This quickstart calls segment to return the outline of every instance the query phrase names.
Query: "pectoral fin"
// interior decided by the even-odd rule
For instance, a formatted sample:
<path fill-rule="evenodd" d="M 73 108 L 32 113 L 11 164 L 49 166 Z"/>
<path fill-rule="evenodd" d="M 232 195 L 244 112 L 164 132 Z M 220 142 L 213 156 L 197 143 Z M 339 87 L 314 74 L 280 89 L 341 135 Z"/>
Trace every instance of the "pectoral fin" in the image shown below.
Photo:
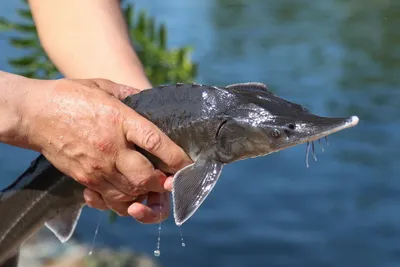
<path fill-rule="evenodd" d="M 72 206 L 45 223 L 46 227 L 52 231 L 59 240 L 63 243 L 69 240 L 74 232 L 81 213 L 83 207 L 80 205 L 78 206 Z"/>
<path fill-rule="evenodd" d="M 173 181 L 172 195 L 173 199 L 173 205 L 174 217 L 176 225 L 181 225 L 193 215 L 209 194 L 214 187 L 221 173 L 223 165 L 222 163 L 211 160 L 199 158 L 196 162 L 184 168 L 175 174 Z"/>

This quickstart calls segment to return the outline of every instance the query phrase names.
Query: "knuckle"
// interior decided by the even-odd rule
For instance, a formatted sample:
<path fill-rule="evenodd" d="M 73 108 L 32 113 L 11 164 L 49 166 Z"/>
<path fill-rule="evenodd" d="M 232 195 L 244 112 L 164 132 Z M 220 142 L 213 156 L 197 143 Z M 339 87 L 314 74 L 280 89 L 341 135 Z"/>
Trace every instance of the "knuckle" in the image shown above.
<path fill-rule="evenodd" d="M 90 164 L 88 168 L 88 172 L 92 174 L 98 173 L 98 172 L 102 171 L 103 167 L 102 168 L 102 164 L 96 163 L 94 162 Z"/>
<path fill-rule="evenodd" d="M 87 176 L 83 173 L 78 173 L 76 174 L 72 177 L 76 178 L 74 179 L 80 183 L 83 183 L 81 184 L 85 185 L 89 183 L 88 179 L 89 180 Z"/>
<path fill-rule="evenodd" d="M 132 200 L 132 197 L 126 194 L 122 193 L 119 193 L 117 194 L 112 197 L 113 201 L 120 202 L 122 202 Z"/>
<path fill-rule="evenodd" d="M 156 151 L 160 149 L 162 144 L 162 139 L 160 133 L 157 132 L 152 130 L 144 134 L 143 140 L 142 144 L 143 142 L 144 149 L 150 152 Z"/>
<path fill-rule="evenodd" d="M 99 179 L 94 178 L 83 175 L 78 175 L 76 178 L 77 181 L 85 186 L 89 188 L 96 188 L 99 184 Z"/>
<path fill-rule="evenodd" d="M 130 191 L 133 196 L 137 197 L 141 195 L 146 194 L 148 191 L 146 187 L 146 184 L 142 182 L 137 182 L 139 183 L 135 183 L 135 185 Z"/>
<path fill-rule="evenodd" d="M 105 84 L 113 84 L 113 82 L 107 79 L 101 78 L 95 78 L 91 80 L 91 81 L 99 87 L 103 87 L 100 85 Z"/>
<path fill-rule="evenodd" d="M 138 89 L 134 88 L 124 85 L 119 85 L 119 90 L 121 97 L 126 97 L 130 95 L 139 93 L 141 91 Z"/>
<path fill-rule="evenodd" d="M 92 199 L 85 198 L 85 201 L 86 205 L 92 208 L 94 208 L 93 201 Z"/>
<path fill-rule="evenodd" d="M 152 167 L 151 169 L 145 170 L 141 172 L 136 173 L 135 176 L 135 183 L 137 187 L 151 179 L 153 176 L 154 170 Z"/>
<path fill-rule="evenodd" d="M 179 168 L 182 163 L 181 162 L 183 161 L 179 155 L 177 154 L 179 153 L 172 152 L 167 155 L 165 162 L 167 165 L 175 170 L 177 168 Z"/>
<path fill-rule="evenodd" d="M 135 176 L 134 181 L 132 178 L 132 190 L 130 191 L 133 191 L 135 195 L 141 195 L 147 193 L 148 189 L 147 191 L 148 183 L 152 180 L 152 176 L 151 173 L 145 172 L 141 173 L 137 173 Z"/>
<path fill-rule="evenodd" d="M 126 215 L 128 214 L 127 207 L 125 207 L 125 203 L 118 202 L 113 199 L 105 198 L 105 203 L 108 208 L 116 213 L 120 216 L 128 216 Z"/>

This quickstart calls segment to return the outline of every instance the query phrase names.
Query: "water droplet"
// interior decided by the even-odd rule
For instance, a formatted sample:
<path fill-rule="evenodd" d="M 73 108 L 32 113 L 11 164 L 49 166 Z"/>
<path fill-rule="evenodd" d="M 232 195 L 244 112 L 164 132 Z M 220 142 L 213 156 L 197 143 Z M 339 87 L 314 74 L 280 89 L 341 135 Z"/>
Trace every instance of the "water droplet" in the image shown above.
<path fill-rule="evenodd" d="M 96 228 L 92 242 L 90 250 L 88 254 L 88 255 L 92 255 L 93 250 L 95 245 L 96 238 L 98 234 L 100 223 L 102 218 L 102 214 L 104 213 L 101 212 L 98 223 L 97 224 Z"/>
<path fill-rule="evenodd" d="M 183 247 L 187 246 L 186 245 L 184 242 L 182 231 L 181 227 L 179 227 L 181 242 L 181 246 Z"/>
<path fill-rule="evenodd" d="M 161 252 L 159 251 L 161 250 L 156 249 L 158 250 L 154 250 L 154 256 L 159 257 Z"/>
<path fill-rule="evenodd" d="M 162 222 L 160 221 L 158 228 L 158 235 L 157 244 L 157 248 L 158 249 L 154 250 L 154 256 L 158 257 L 159 255 L 160 257 L 160 246 L 161 234 L 161 230 Z M 162 215 L 161 210 L 162 212 L 162 208 L 160 205 L 160 214 L 159 212 L 160 219 Z M 160 203 L 162 203 L 162 194 L 160 194 Z"/>

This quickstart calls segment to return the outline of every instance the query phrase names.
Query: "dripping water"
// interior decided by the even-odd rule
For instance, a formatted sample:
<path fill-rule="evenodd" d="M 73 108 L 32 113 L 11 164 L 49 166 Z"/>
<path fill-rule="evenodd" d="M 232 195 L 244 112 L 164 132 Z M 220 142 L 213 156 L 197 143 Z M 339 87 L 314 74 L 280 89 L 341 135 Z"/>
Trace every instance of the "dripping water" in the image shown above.
<path fill-rule="evenodd" d="M 308 160 L 309 156 L 309 152 L 310 144 L 308 141 L 306 144 L 306 167 L 309 168 L 309 162 Z"/>
<path fill-rule="evenodd" d="M 183 247 L 187 246 L 186 245 L 184 242 L 182 231 L 181 226 L 179 226 L 180 236 L 181 242 L 181 246 Z"/>
<path fill-rule="evenodd" d="M 159 257 L 161 253 L 160 248 L 161 233 L 162 225 L 161 216 L 162 218 L 162 208 L 161 204 L 163 199 L 162 200 L 162 195 L 160 192 L 160 206 L 159 215 L 160 221 L 158 227 L 158 232 L 157 247 L 155 251 L 154 249 L 154 256 Z"/>
<path fill-rule="evenodd" d="M 158 257 L 162 254 L 161 253 L 160 247 L 162 224 L 161 220 L 158 226 L 158 233 L 157 246 L 155 251 L 154 249 L 154 256 Z M 184 241 L 182 230 L 181 226 L 179 226 L 179 228 L 181 244 L 182 247 L 185 247 L 186 245 Z M 162 207 L 160 204 L 160 211 L 159 215 L 161 219 L 162 213 Z M 160 203 L 162 203 L 162 194 L 160 194 Z"/>
<path fill-rule="evenodd" d="M 161 231 L 161 226 L 162 224 L 160 221 L 158 228 L 158 235 L 157 248 L 158 249 L 154 250 L 154 256 L 159 257 L 161 253 L 160 248 Z"/>
<path fill-rule="evenodd" d="M 88 254 L 88 255 L 92 255 L 95 244 L 96 238 L 98 234 L 99 227 L 101 222 L 103 213 L 101 212 L 97 225 L 95 231 L 91 246 L 90 250 Z"/>

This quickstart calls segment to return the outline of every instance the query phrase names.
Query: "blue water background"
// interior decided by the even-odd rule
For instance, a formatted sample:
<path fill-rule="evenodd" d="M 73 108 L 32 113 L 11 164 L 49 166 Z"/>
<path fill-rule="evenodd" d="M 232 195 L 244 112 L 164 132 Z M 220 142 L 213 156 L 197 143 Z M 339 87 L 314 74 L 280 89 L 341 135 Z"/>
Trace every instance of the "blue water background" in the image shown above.
<path fill-rule="evenodd" d="M 266 82 L 278 95 L 302 104 L 319 115 L 336 116 L 358 115 L 361 121 L 357 127 L 332 135 L 324 153 L 317 151 L 319 162 L 310 161 L 310 168 L 305 167 L 305 146 L 298 146 L 266 157 L 237 162 L 226 167 L 218 184 L 197 213 L 183 228 L 186 247 L 180 248 L 179 231 L 171 218 L 163 225 L 160 262 L 164 266 L 179 267 L 249 266 L 310 267 L 330 266 L 341 267 L 400 267 L 400 181 L 398 164 L 400 157 L 400 2 L 396 0 L 215 0 L 190 1 L 185 0 L 153 1 L 135 0 L 136 8 L 145 10 L 167 25 L 170 47 L 190 44 L 194 47 L 193 59 L 199 63 L 198 83 L 225 84 L 248 81 Z M 142 225 L 129 218 L 123 218 L 113 224 L 101 223 L 97 244 L 129 248 L 133 250 L 151 254 L 156 245 L 158 225 Z M 5 186 L 24 170 L 37 153 L 0 145 L 0 185 Z M 77 228 L 77 235 L 90 242 L 100 213 L 86 208 Z M 2 33 L 0 39 L 0 69 L 12 71 L 6 60 L 24 53 L 7 44 L 8 34 Z M 21 5 L 18 1 L 6 0 L 0 6 L 0 16 L 17 20 L 16 8 Z"/>

